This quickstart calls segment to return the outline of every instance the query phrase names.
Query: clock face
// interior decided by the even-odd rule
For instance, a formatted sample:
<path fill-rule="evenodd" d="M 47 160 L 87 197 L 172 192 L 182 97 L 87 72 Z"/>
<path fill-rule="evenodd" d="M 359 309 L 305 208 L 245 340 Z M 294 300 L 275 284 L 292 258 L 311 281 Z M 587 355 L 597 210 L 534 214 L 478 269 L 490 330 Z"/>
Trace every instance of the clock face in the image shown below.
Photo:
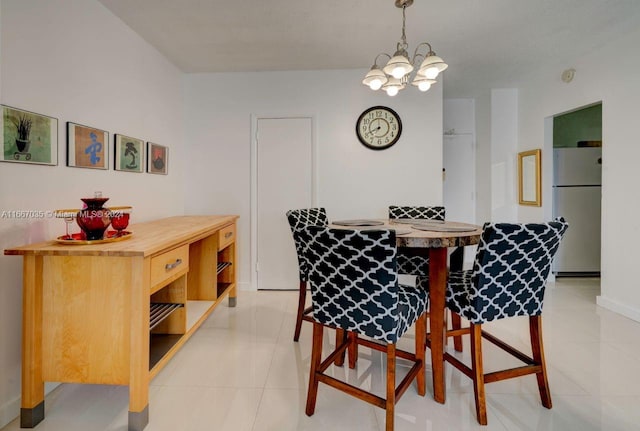
<path fill-rule="evenodd" d="M 399 115 L 393 110 L 387 107 L 381 106 L 375 106 L 364 111 L 357 120 L 356 127 L 356 134 L 361 143 L 369 148 L 376 150 L 380 150 L 388 148 L 395 144 L 400 137 L 402 130 L 402 124 Z"/>

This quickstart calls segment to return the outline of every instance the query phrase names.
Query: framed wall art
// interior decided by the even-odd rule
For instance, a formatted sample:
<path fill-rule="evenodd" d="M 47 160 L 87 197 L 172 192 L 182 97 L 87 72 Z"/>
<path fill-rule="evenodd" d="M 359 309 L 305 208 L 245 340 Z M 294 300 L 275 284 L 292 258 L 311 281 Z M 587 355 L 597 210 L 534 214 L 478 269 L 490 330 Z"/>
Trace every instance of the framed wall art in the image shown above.
<path fill-rule="evenodd" d="M 518 193 L 520 205 L 535 206 L 541 206 L 542 199 L 541 192 L 541 149 L 530 150 L 518 153 Z"/>
<path fill-rule="evenodd" d="M 144 172 L 144 141 L 140 139 L 130 137 L 125 135 L 115 134 L 115 162 L 114 164 L 115 170 L 140 173 Z"/>
<path fill-rule="evenodd" d="M 78 124 L 71 122 L 67 122 L 67 166 L 98 169 L 108 169 L 108 132 L 103 130 Z"/>
<path fill-rule="evenodd" d="M 28 163 L 48 165 L 58 165 L 58 119 L 8 106 L 0 105 L 2 116 L 0 123 L 0 135 L 3 141 L 2 161 L 11 162 Z"/>
<path fill-rule="evenodd" d="M 160 145 L 149 142 L 147 142 L 147 172 L 154 174 L 160 174 L 167 175 L 168 171 L 168 148 Z"/>

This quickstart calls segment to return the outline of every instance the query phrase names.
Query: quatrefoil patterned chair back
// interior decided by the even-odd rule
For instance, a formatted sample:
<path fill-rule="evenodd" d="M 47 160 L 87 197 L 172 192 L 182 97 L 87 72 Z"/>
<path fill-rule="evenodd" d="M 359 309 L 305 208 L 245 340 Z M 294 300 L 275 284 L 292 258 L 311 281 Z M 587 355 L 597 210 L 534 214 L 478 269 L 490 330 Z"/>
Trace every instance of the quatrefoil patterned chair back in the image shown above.
<path fill-rule="evenodd" d="M 422 284 L 423 277 L 428 277 L 428 267 L 429 259 L 427 250 L 416 248 L 402 247 L 398 253 L 398 272 L 402 274 L 414 275 L 419 276 L 418 283 Z M 440 221 L 445 221 L 445 207 L 441 206 L 389 206 L 388 211 L 389 219 L 422 219 Z"/>
<path fill-rule="evenodd" d="M 476 324 L 514 316 L 536 316 L 541 314 L 546 283 L 553 259 L 568 225 L 563 218 L 551 222 L 534 224 L 485 223 L 472 271 L 450 273 L 450 287 L 447 291 L 447 307 Z"/>
<path fill-rule="evenodd" d="M 445 221 L 445 207 L 441 206 L 389 206 L 389 219 L 423 219 Z"/>
<path fill-rule="evenodd" d="M 325 208 L 310 208 L 308 209 L 289 210 L 286 214 L 292 233 L 297 253 L 300 281 L 304 282 L 308 281 L 308 263 L 305 256 L 304 249 L 308 241 L 304 236 L 306 235 L 304 228 L 308 226 L 328 226 L 328 219 Z"/>
<path fill-rule="evenodd" d="M 315 320 L 322 324 L 347 330 L 389 343 L 395 343 L 426 309 L 427 296 L 424 292 L 414 288 L 398 287 L 395 232 L 390 230 L 375 230 L 361 231 L 312 227 L 308 227 L 309 245 L 306 250 L 307 260 L 310 264 L 309 281 L 310 279 Z"/>

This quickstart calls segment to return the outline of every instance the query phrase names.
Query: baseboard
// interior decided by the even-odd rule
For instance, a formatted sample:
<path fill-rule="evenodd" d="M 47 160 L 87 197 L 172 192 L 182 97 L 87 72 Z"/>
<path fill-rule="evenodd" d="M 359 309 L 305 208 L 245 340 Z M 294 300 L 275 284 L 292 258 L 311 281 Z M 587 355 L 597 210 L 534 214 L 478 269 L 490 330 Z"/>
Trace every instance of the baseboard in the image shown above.
<path fill-rule="evenodd" d="M 19 416 L 20 412 L 20 407 L 21 399 L 19 395 L 13 399 L 7 402 L 0 406 L 0 430 L 7 425 Z"/>
<path fill-rule="evenodd" d="M 14 399 L 7 402 L 0 406 L 0 430 L 4 427 L 20 416 L 21 397 L 17 395 Z M 45 397 L 52 391 L 58 387 L 61 383 L 53 382 L 45 382 Z"/>
<path fill-rule="evenodd" d="M 238 290 L 245 291 L 256 291 L 257 289 L 251 284 L 253 283 L 245 282 L 239 282 L 238 285 Z"/>
<path fill-rule="evenodd" d="M 600 295 L 596 299 L 597 305 L 636 321 L 640 322 L 640 312 L 637 308 L 631 307 L 627 305 Z"/>

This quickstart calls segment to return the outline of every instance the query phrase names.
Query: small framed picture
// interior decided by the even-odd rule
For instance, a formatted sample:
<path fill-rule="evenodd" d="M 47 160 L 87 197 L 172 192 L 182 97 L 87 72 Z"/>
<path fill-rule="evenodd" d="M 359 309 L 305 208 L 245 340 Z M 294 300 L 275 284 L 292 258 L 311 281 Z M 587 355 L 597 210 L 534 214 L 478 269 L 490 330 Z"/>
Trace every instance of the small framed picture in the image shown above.
<path fill-rule="evenodd" d="M 147 172 L 154 174 L 160 174 L 167 175 L 168 171 L 168 148 L 160 145 L 149 142 L 147 142 Z"/>
<path fill-rule="evenodd" d="M 11 107 L 0 105 L 2 116 L 0 123 L 0 134 L 3 140 L 3 149 L 1 161 L 23 163 L 28 163 L 48 165 L 58 165 L 58 120 L 55 118 Z"/>
<path fill-rule="evenodd" d="M 99 169 L 108 169 L 108 132 L 103 130 L 78 124 L 71 122 L 67 122 L 67 166 L 71 167 L 75 167 Z"/>
<path fill-rule="evenodd" d="M 140 173 L 144 172 L 144 141 L 140 139 L 130 137 L 125 135 L 115 134 L 115 162 L 114 164 L 115 170 Z"/>

